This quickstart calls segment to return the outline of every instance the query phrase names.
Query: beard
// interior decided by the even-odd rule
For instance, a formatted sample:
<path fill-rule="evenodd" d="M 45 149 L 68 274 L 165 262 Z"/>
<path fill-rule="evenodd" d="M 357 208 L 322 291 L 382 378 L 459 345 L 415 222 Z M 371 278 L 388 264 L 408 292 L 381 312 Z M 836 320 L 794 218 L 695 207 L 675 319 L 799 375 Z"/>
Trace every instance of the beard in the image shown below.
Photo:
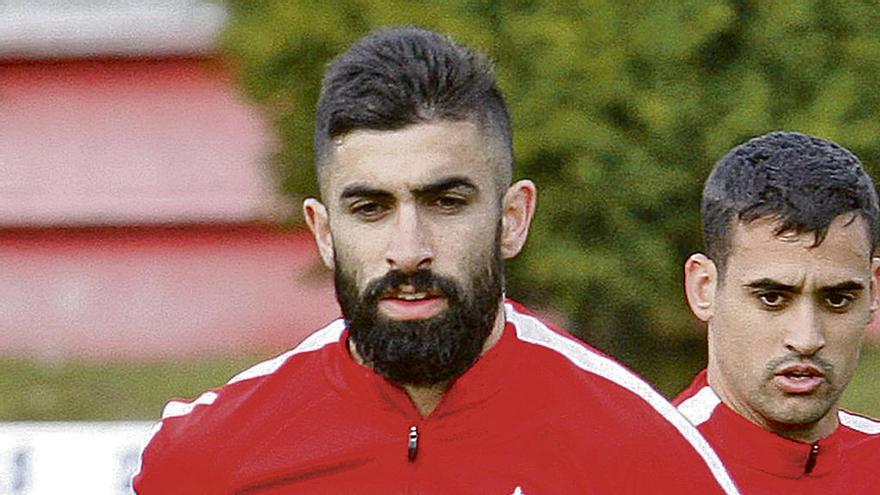
<path fill-rule="evenodd" d="M 359 293 L 354 276 L 337 265 L 335 271 L 336 294 L 349 329 L 350 337 L 367 365 L 386 378 L 399 384 L 422 386 L 438 385 L 458 377 L 473 365 L 481 353 L 485 342 L 492 331 L 503 290 L 503 266 L 497 243 L 493 253 L 468 275 L 468 287 L 463 287 L 450 278 L 438 275 L 429 270 L 420 270 L 410 273 L 394 270 L 371 282 Z M 393 320 L 379 314 L 378 304 L 384 295 L 405 284 L 411 285 L 416 292 L 435 292 L 446 299 L 447 305 L 441 313 L 425 320 Z"/>

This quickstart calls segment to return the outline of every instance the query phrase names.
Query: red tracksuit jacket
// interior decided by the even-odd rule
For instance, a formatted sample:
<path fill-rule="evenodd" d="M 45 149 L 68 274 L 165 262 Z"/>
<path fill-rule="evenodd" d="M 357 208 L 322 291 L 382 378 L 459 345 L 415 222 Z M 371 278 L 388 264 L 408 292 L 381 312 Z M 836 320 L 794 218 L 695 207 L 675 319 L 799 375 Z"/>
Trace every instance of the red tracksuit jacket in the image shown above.
<path fill-rule="evenodd" d="M 152 440 L 143 453 L 141 470 L 133 482 L 138 495 L 211 494 L 479 494 L 483 495 L 650 494 L 716 494 L 738 492 L 708 444 L 675 408 L 632 372 L 571 337 L 552 329 L 509 302 L 506 306 L 507 323 L 501 340 L 451 386 L 434 412 L 422 418 L 404 391 L 369 369 L 354 362 L 347 350 L 345 324 L 338 320 L 314 334 L 293 350 L 242 372 L 219 390 L 205 393 L 193 402 L 169 402 Z"/>
<path fill-rule="evenodd" d="M 839 412 L 840 426 L 829 436 L 813 444 L 803 443 L 787 439 L 766 430 L 744 418 L 725 405 L 708 385 L 705 370 L 700 373 L 692 384 L 674 400 L 680 411 L 694 423 L 715 448 L 745 494 L 849 495 L 880 495 L 880 422 L 844 411 Z"/>

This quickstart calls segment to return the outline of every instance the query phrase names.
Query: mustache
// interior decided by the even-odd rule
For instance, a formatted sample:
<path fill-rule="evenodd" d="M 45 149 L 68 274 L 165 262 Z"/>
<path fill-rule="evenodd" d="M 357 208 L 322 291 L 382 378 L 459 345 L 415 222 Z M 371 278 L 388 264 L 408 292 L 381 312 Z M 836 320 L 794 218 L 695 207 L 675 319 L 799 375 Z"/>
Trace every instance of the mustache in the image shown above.
<path fill-rule="evenodd" d="M 400 270 L 392 270 L 381 277 L 369 282 L 363 293 L 363 300 L 371 302 L 378 301 L 384 294 L 391 292 L 404 285 L 409 285 L 417 292 L 426 292 L 430 291 L 437 292 L 449 298 L 457 297 L 460 291 L 455 281 L 437 274 L 429 269 L 422 269 L 410 273 L 406 273 Z"/>
<path fill-rule="evenodd" d="M 795 353 L 790 354 L 773 359 L 767 363 L 765 370 L 768 376 L 773 376 L 777 369 L 790 365 L 805 364 L 810 364 L 821 370 L 827 376 L 834 374 L 834 367 L 832 364 L 818 356 L 802 357 Z"/>

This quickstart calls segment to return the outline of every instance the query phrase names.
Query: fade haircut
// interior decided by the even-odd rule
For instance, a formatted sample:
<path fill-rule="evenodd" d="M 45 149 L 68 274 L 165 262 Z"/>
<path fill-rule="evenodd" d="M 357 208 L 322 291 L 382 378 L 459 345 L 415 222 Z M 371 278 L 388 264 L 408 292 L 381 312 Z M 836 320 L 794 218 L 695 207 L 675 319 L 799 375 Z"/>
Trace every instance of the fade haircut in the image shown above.
<path fill-rule="evenodd" d="M 503 96 L 495 81 L 492 63 L 488 58 L 456 43 L 447 36 L 411 26 L 403 26 L 374 32 L 363 38 L 331 63 L 324 77 L 317 107 L 315 138 L 315 165 L 320 185 L 322 170 L 333 150 L 334 139 L 354 130 L 398 130 L 410 125 L 435 121 L 473 121 L 488 138 L 495 140 L 506 164 L 502 165 L 500 182 L 507 184 L 511 181 L 513 156 L 510 119 Z"/>
<path fill-rule="evenodd" d="M 703 233 L 707 255 L 717 264 L 719 277 L 723 276 L 732 241 L 732 234 L 737 224 L 746 224 L 758 219 L 768 218 L 776 222 L 776 235 L 788 232 L 815 233 L 814 247 L 822 243 L 833 220 L 841 214 L 854 213 L 853 220 L 860 215 L 867 223 L 872 255 L 876 247 L 878 234 L 878 198 L 873 182 L 863 169 L 859 159 L 847 149 L 827 140 L 794 132 L 777 131 L 753 139 L 734 148 L 716 164 L 705 184 L 702 202 Z"/>

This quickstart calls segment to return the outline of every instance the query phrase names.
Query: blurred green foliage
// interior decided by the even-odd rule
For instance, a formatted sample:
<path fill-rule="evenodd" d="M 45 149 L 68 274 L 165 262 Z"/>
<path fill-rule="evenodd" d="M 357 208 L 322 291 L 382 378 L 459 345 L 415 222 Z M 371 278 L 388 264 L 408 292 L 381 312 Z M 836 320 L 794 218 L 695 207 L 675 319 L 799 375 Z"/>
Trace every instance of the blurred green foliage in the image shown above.
<path fill-rule="evenodd" d="M 849 0 L 684 0 L 679 2 L 583 0 L 534 1 L 451 0 L 440 2 L 389 0 L 329 0 L 324 2 L 271 0 L 232 0 L 232 18 L 225 42 L 240 70 L 246 92 L 265 109 L 279 131 L 281 148 L 276 159 L 285 190 L 296 197 L 316 193 L 312 167 L 313 116 L 323 69 L 330 60 L 371 29 L 394 24 L 414 24 L 449 33 L 460 42 L 481 49 L 497 59 L 497 74 L 514 119 L 517 176 L 533 178 L 539 186 L 539 206 L 528 246 L 517 262 L 509 264 L 510 294 L 532 305 L 563 312 L 570 329 L 635 366 L 648 347 L 686 338 L 701 338 L 683 300 L 681 266 L 688 255 L 700 249 L 699 198 L 702 184 L 712 165 L 731 147 L 751 137 L 782 128 L 821 135 L 852 149 L 869 165 L 880 160 L 880 94 L 875 87 L 880 67 L 880 28 L 872 2 Z"/>

